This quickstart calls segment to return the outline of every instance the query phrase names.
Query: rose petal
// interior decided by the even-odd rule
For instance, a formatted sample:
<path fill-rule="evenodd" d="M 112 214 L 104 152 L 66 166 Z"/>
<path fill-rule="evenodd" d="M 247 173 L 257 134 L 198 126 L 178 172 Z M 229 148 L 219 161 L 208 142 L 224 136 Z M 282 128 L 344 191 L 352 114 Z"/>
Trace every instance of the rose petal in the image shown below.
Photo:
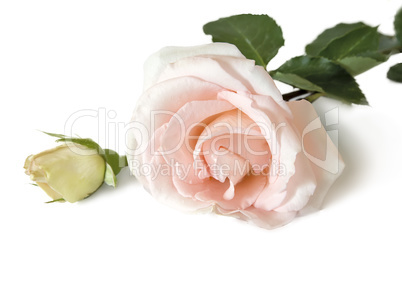
<path fill-rule="evenodd" d="M 140 156 L 147 146 L 152 134 L 152 130 L 160 128 L 165 123 L 169 122 L 173 114 L 177 112 L 182 106 L 190 100 L 212 100 L 216 99 L 217 93 L 223 89 L 213 84 L 195 78 L 186 77 L 167 81 L 152 87 L 141 96 L 133 113 L 126 135 L 126 139 L 127 147 L 126 154 L 129 164 L 133 162 L 142 161 Z"/>
<path fill-rule="evenodd" d="M 217 204 L 217 208 L 219 207 L 223 209 L 230 210 L 240 210 L 245 209 L 249 207 L 253 204 L 260 193 L 263 189 L 267 181 L 266 176 L 260 175 L 250 175 L 245 177 L 242 181 L 235 186 L 234 196 L 231 200 L 226 200 L 224 196 L 228 189 L 230 189 L 230 182 L 228 178 L 223 184 L 212 178 L 210 182 L 213 182 L 214 186 L 210 186 L 211 183 L 206 182 L 204 186 L 200 184 L 194 185 L 194 187 L 199 186 L 198 188 L 199 192 L 195 196 L 196 199 L 203 201 L 212 201 Z"/>
<path fill-rule="evenodd" d="M 202 151 L 202 155 L 206 161 L 208 159 L 210 160 L 216 158 L 217 155 L 221 155 L 220 151 L 222 151 L 221 148 L 225 148 L 228 151 L 240 156 L 249 163 L 255 173 L 259 173 L 266 168 L 269 167 L 271 154 L 270 153 L 269 148 L 264 137 L 260 136 L 249 136 L 238 134 L 234 134 L 230 135 L 228 134 L 215 137 L 214 138 L 203 143 Z"/>
<path fill-rule="evenodd" d="M 149 188 L 150 184 L 156 176 L 155 175 L 157 172 L 155 168 L 152 171 L 151 164 L 156 155 L 162 156 L 158 151 L 160 147 L 160 140 L 165 132 L 167 127 L 167 123 L 162 126 L 156 129 L 150 140 L 147 145 L 145 151 L 140 154 L 134 155 L 131 160 L 128 161 L 130 168 L 131 172 L 144 186 L 147 190 Z M 145 173 L 148 171 L 150 172 L 148 174 L 144 174 L 144 170 L 148 170 Z"/>
<path fill-rule="evenodd" d="M 231 102 L 235 107 L 240 108 L 253 120 L 260 126 L 270 148 L 272 156 L 270 171 L 269 183 L 266 188 L 261 194 L 254 205 L 257 208 L 268 211 L 274 209 L 280 205 L 285 198 L 286 194 L 285 190 L 290 177 L 294 175 L 295 171 L 295 162 L 297 153 L 300 152 L 301 148 L 299 135 L 288 120 L 291 116 L 274 101 L 271 97 L 267 96 L 250 95 L 246 93 L 241 93 L 236 96 L 228 92 L 224 91 L 218 94 L 218 98 Z M 259 106 L 264 103 L 264 108 Z"/>
<path fill-rule="evenodd" d="M 173 63 L 183 58 L 188 57 L 200 55 L 212 55 L 231 56 L 241 58 L 245 58 L 239 50 L 234 45 L 226 43 L 214 43 L 210 44 L 188 47 L 166 47 L 155 53 L 148 58 L 144 65 L 144 89 L 146 90 L 150 87 L 156 84 L 162 71 L 165 69 L 168 64 Z"/>
<path fill-rule="evenodd" d="M 234 196 L 231 200 L 226 200 L 223 196 L 218 202 L 218 206 L 224 209 L 229 210 L 242 210 L 246 209 L 252 205 L 256 200 L 264 188 L 267 182 L 267 177 L 263 175 L 252 175 L 252 174 L 244 177 L 241 182 L 240 182 L 234 186 L 235 190 Z"/>
<path fill-rule="evenodd" d="M 315 210 L 319 209 L 329 188 L 342 172 L 345 165 L 336 147 L 329 137 L 324 127 L 322 126 L 318 116 L 312 104 L 304 100 L 288 102 L 288 104 L 294 116 L 294 123 L 303 139 L 303 151 L 309 160 L 317 182 L 317 187 L 312 197 L 301 213 L 306 213 L 311 210 Z"/>
<path fill-rule="evenodd" d="M 203 181 L 198 178 L 198 170 L 196 171 L 194 167 L 193 150 L 186 141 L 186 132 L 194 125 L 201 122 L 211 116 L 234 109 L 232 105 L 224 101 L 193 101 L 188 103 L 179 110 L 170 121 L 164 134 L 161 141 L 162 153 L 167 163 L 172 162 L 176 167 L 176 172 L 183 181 L 190 183 L 196 183 Z"/>
<path fill-rule="evenodd" d="M 297 214 L 297 212 L 286 212 L 266 211 L 257 209 L 252 206 L 244 210 L 238 210 L 236 211 L 228 210 L 218 207 L 216 208 L 217 213 L 228 216 L 231 216 L 245 221 L 250 222 L 260 227 L 267 229 L 273 229 L 284 225 L 292 221 Z"/>
<path fill-rule="evenodd" d="M 238 109 L 226 112 L 219 116 L 209 124 L 207 128 L 202 132 L 198 140 L 193 153 L 195 161 L 201 159 L 201 154 L 204 158 L 209 154 L 216 152 L 222 147 L 241 156 L 248 161 L 252 165 L 255 172 L 258 173 L 270 162 L 270 152 L 269 147 L 266 141 L 255 122 L 239 110 Z"/>
<path fill-rule="evenodd" d="M 257 124 L 266 140 L 270 149 L 275 148 L 273 143 L 276 139 L 276 133 L 273 128 L 272 129 L 273 124 L 270 119 L 265 113 L 258 109 L 253 107 L 253 102 L 251 94 L 241 93 L 242 94 L 225 91 L 223 91 L 218 94 L 218 99 L 222 100 L 227 101 L 232 104 L 235 108 L 239 109 L 247 115 L 253 121 Z"/>
<path fill-rule="evenodd" d="M 147 188 L 152 195 L 157 200 L 169 206 L 179 209 L 183 211 L 195 211 L 208 209 L 211 205 L 211 203 L 197 200 L 192 198 L 181 196 L 183 195 L 179 194 L 174 183 L 171 175 L 166 174 L 157 174 L 153 180 L 149 182 Z M 166 162 L 162 156 L 156 156 L 149 165 L 155 168 L 159 166 L 163 166 Z"/>
<path fill-rule="evenodd" d="M 273 80 L 265 69 L 261 66 L 255 65 L 255 62 L 252 60 L 245 60 L 241 58 L 236 58 L 225 56 L 203 55 L 203 57 L 207 57 L 215 60 L 234 78 L 240 82 L 247 87 L 247 90 L 253 94 L 257 94 L 269 96 L 273 98 L 278 104 L 286 110 L 288 109 L 284 100 L 280 92 L 276 86 Z M 235 89 L 238 91 L 241 89 Z"/>
<path fill-rule="evenodd" d="M 227 178 L 235 185 L 242 180 L 244 176 L 250 172 L 251 168 L 249 161 L 238 155 L 232 152 L 227 150 L 222 150 L 224 151 L 209 154 L 204 158 L 208 164 L 209 171 L 211 176 L 217 180 L 223 183 Z"/>
<path fill-rule="evenodd" d="M 135 121 L 140 123 L 147 129 L 157 129 L 163 124 L 168 122 L 173 114 L 175 113 L 189 101 L 195 101 L 216 100 L 218 92 L 223 90 L 222 87 L 201 80 L 193 77 L 180 77 L 155 85 L 146 91 L 140 98 L 137 103 L 137 106 L 133 113 L 131 121 Z"/>
<path fill-rule="evenodd" d="M 187 57 L 170 64 L 164 69 L 159 78 L 157 82 L 158 83 L 175 78 L 180 77 L 186 76 L 195 77 L 205 81 L 207 81 L 220 86 L 223 88 L 230 90 L 235 90 L 248 91 L 247 87 L 240 81 L 236 79 L 215 60 L 211 58 L 205 57 Z M 195 69 L 194 66 L 198 66 Z"/>
<path fill-rule="evenodd" d="M 139 156 L 135 156 L 130 168 L 136 177 L 150 194 L 159 201 L 165 204 L 179 209 L 185 211 L 189 211 L 204 210 L 211 206 L 209 203 L 196 200 L 192 198 L 187 198 L 179 194 L 172 180 L 173 172 L 173 168 L 171 168 L 170 164 L 167 164 L 163 156 L 157 152 L 151 152 L 149 145 L 148 150 Z M 149 143 L 152 143 L 155 147 L 156 151 L 161 148 L 161 139 L 167 128 L 167 124 L 164 125 L 156 130 Z"/>
<path fill-rule="evenodd" d="M 299 153 L 296 158 L 295 165 L 296 170 L 294 175 L 290 179 L 286 187 L 286 196 L 282 203 L 279 207 L 275 208 L 275 211 L 282 212 L 297 211 L 303 208 L 307 203 L 314 192 L 316 187 L 316 180 L 309 161 L 303 153 Z"/>
<path fill-rule="evenodd" d="M 214 203 L 215 198 L 220 199 L 229 186 L 229 182 L 222 183 L 214 179 L 206 179 L 199 183 L 192 184 L 182 181 L 178 176 L 173 176 L 173 182 L 177 190 L 182 196 L 196 199 L 208 202 Z M 208 198 L 200 198 L 200 192 L 208 191 L 212 193 L 214 197 Z"/>

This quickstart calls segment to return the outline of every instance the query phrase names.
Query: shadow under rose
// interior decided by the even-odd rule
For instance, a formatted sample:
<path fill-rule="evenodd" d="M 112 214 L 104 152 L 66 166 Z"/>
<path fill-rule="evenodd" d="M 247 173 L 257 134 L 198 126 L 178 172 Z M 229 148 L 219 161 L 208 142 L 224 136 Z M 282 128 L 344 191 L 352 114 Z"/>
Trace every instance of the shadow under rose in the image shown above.
<path fill-rule="evenodd" d="M 111 195 L 126 194 L 126 190 L 130 190 L 134 187 L 131 185 L 138 183 L 138 181 L 133 175 L 132 176 L 128 167 L 124 167 L 117 176 L 117 186 L 115 187 L 109 186 L 105 184 L 104 184 L 92 195 L 85 199 L 77 203 L 81 204 L 88 203 L 92 201 L 96 201 L 96 199 L 105 198 L 110 198 L 113 196 Z"/>
<path fill-rule="evenodd" d="M 345 165 L 344 171 L 329 190 L 321 207 L 324 208 L 339 202 L 343 198 L 361 188 L 368 179 L 378 174 L 379 170 L 378 158 L 381 158 L 378 149 L 384 143 L 381 124 L 375 117 L 373 108 L 365 106 L 346 105 L 326 99 L 318 102 L 322 102 L 316 106 L 318 114 L 322 117 L 330 108 L 338 107 L 339 113 L 339 123 L 337 127 L 338 133 L 338 149 L 344 161 Z"/>
<path fill-rule="evenodd" d="M 365 172 L 363 164 L 364 156 L 364 150 L 359 145 L 353 136 L 358 134 L 353 132 L 347 129 L 341 129 L 340 132 L 340 136 L 347 136 L 347 138 L 340 137 L 338 147 L 344 161 L 345 165 L 344 170 L 340 176 L 333 185 L 332 185 L 327 194 L 322 205 L 322 209 L 336 203 L 347 196 L 347 194 L 351 193 L 356 186 L 355 185 L 364 173 Z"/>

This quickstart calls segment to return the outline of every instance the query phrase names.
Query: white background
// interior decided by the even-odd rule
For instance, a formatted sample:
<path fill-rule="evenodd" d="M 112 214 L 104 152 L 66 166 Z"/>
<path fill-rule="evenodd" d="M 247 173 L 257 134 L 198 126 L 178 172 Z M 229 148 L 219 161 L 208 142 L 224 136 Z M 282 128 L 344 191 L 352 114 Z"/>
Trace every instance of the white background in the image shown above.
<path fill-rule="evenodd" d="M 238 1 L 151 1 L 34 1 L 2 0 L 0 6 L 0 83 L 1 103 L 0 268 L 0 282 L 368 282 L 401 282 L 402 247 L 401 122 L 402 85 L 388 81 L 385 76 L 389 66 L 402 61 L 400 55 L 356 78 L 371 106 L 346 106 L 331 100 L 320 99 L 315 105 L 321 113 L 339 106 L 339 142 L 341 152 L 347 164 L 346 172 L 330 192 L 321 211 L 295 220 L 287 226 L 274 230 L 265 230 L 227 217 L 210 215 L 187 215 L 157 203 L 126 170 L 120 174 L 118 189 L 104 186 L 90 198 L 75 204 L 44 204 L 50 199 L 39 189 L 31 185 L 22 167 L 26 156 L 54 146 L 53 139 L 35 130 L 63 133 L 65 123 L 74 112 L 87 109 L 101 112 L 98 118 L 85 117 L 74 124 L 74 133 L 93 139 L 124 154 L 124 133 L 115 130 L 129 121 L 136 100 L 142 90 L 142 65 L 148 55 L 166 45 L 196 45 L 210 42 L 210 38 L 202 33 L 203 24 L 221 17 L 243 13 L 267 13 L 281 25 L 286 42 L 276 58 L 269 64 L 268 69 L 274 69 L 291 57 L 303 54 L 304 46 L 323 30 L 340 22 L 355 22 L 361 20 L 372 25 L 380 25 L 380 31 L 391 33 L 393 17 L 402 2 L 393 0 L 359 1 Z"/>

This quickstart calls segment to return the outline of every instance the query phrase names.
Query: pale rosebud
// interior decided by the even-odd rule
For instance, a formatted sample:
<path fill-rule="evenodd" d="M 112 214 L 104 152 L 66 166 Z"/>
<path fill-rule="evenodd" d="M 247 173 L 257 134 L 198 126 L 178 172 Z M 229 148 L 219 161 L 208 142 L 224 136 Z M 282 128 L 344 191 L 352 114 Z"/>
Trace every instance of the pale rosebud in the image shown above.
<path fill-rule="evenodd" d="M 26 159 L 24 167 L 26 174 L 54 200 L 64 200 L 72 203 L 84 199 L 96 191 L 103 183 L 105 179 L 105 173 L 107 168 L 107 164 L 104 158 L 100 155 L 96 149 L 92 149 L 80 144 L 74 143 L 66 143 L 53 149 L 47 150 L 35 155 L 31 155 Z"/>

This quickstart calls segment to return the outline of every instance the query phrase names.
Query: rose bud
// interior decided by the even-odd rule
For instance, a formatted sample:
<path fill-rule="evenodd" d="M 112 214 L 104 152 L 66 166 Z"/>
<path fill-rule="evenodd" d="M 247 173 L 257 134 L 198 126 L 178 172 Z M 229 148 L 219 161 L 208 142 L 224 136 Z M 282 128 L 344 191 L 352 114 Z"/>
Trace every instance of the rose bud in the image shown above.
<path fill-rule="evenodd" d="M 97 190 L 104 182 L 109 185 L 116 187 L 116 176 L 126 164 L 125 157 L 121 157 L 115 152 L 108 149 L 104 150 L 96 143 L 89 139 L 71 138 L 60 135 L 45 133 L 59 138 L 57 142 L 65 142 L 63 145 L 47 150 L 35 155 L 31 155 L 26 159 L 24 167 L 26 174 L 55 201 L 67 201 L 71 203 L 81 200 L 89 196 Z"/>
<path fill-rule="evenodd" d="M 104 180 L 106 164 L 104 159 L 93 149 L 89 149 L 84 146 L 72 143 L 68 143 L 49 150 L 47 150 L 38 154 L 29 156 L 26 160 L 24 168 L 27 175 L 30 175 L 31 180 L 36 182 L 38 186 L 42 188 L 53 200 L 63 199 L 72 203 L 78 201 L 87 197 L 98 189 L 102 184 Z"/>

